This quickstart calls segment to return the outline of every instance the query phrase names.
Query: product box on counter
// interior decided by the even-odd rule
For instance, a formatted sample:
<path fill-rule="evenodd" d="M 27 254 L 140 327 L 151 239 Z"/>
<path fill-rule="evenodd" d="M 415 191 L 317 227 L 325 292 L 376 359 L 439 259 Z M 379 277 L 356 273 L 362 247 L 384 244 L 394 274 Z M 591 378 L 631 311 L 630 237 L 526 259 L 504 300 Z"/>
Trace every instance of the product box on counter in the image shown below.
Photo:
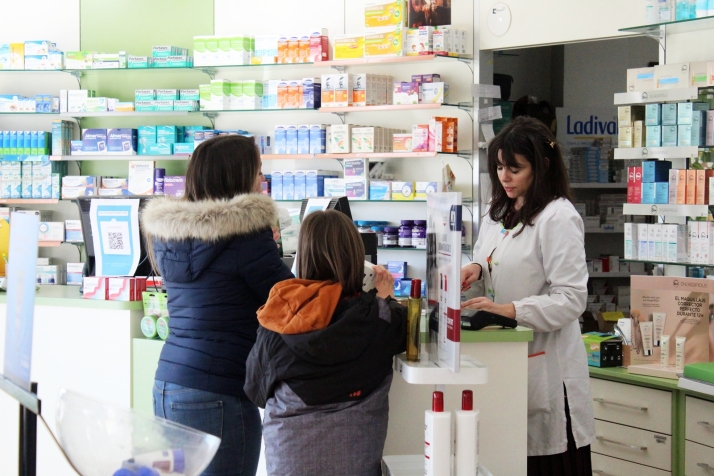
<path fill-rule="evenodd" d="M 76 285 L 81 286 L 82 284 L 84 263 L 67 263 L 66 268 L 66 285 Z"/>
<path fill-rule="evenodd" d="M 37 284 L 50 285 L 61 285 L 65 284 L 65 269 L 63 265 L 38 265 L 36 268 L 36 280 Z"/>
<path fill-rule="evenodd" d="M 616 367 L 622 365 L 623 350 L 622 345 L 622 339 L 611 334 L 596 332 L 590 332 L 582 335 L 584 345 L 586 350 L 589 366 L 600 367 Z"/>
<path fill-rule="evenodd" d="M 93 300 L 108 300 L 108 291 L 107 282 L 108 278 L 104 277 L 84 277 L 82 282 L 83 298 Z"/>
<path fill-rule="evenodd" d="M 138 301 L 142 300 L 142 294 L 146 289 L 146 277 L 108 277 L 107 280 L 107 300 L 114 301 Z"/>

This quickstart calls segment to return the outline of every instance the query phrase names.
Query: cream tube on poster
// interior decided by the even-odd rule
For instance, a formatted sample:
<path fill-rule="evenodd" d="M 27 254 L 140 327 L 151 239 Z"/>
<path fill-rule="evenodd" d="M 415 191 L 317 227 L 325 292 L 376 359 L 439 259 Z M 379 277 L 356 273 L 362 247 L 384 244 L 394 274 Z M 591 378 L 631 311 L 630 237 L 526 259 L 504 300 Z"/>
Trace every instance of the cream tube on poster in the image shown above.
<path fill-rule="evenodd" d="M 675 371 L 679 372 L 683 371 L 685 355 L 686 336 L 677 336 L 675 342 Z"/>
<path fill-rule="evenodd" d="M 643 356 L 651 356 L 653 353 L 653 323 L 648 321 L 649 322 L 642 322 L 639 324 L 640 330 L 642 336 Z"/>
<path fill-rule="evenodd" d="M 653 337 L 653 345 L 656 347 L 661 345 L 661 341 L 662 335 L 664 329 L 666 318 L 666 313 L 653 313 L 654 334 Z"/>
<path fill-rule="evenodd" d="M 670 336 L 668 335 L 661 335 L 661 346 L 660 351 L 661 363 L 662 367 L 669 367 L 669 358 Z"/>

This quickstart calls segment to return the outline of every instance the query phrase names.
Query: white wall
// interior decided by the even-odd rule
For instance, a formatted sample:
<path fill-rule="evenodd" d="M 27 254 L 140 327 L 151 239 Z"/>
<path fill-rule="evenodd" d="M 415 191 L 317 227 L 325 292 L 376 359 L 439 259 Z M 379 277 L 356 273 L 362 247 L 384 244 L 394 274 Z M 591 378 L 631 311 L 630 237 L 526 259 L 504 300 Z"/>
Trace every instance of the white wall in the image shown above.
<path fill-rule="evenodd" d="M 621 36 L 617 29 L 644 24 L 644 0 L 511 0 L 505 2 L 510 8 L 512 17 L 510 29 L 502 37 L 495 37 L 487 28 L 488 15 L 497 0 L 480 1 L 481 20 L 479 25 L 480 31 L 481 49 L 496 49 L 564 43 Z"/>
<path fill-rule="evenodd" d="M 666 63 L 677 63 L 699 61 L 710 61 L 714 60 L 714 30 L 695 31 L 697 32 L 668 35 L 666 39 Z"/>

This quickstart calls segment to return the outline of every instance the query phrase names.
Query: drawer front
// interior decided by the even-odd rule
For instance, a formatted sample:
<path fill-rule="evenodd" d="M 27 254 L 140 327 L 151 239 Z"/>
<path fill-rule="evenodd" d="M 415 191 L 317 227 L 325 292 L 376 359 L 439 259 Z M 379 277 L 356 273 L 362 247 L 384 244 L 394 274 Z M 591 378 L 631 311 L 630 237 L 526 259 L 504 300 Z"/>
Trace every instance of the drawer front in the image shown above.
<path fill-rule="evenodd" d="M 688 396 L 686 398 L 686 439 L 708 446 L 714 447 L 714 403 L 696 398 Z"/>
<path fill-rule="evenodd" d="M 592 469 L 593 476 L 670 476 L 671 472 L 661 470 L 641 465 L 595 453 L 591 453 Z"/>
<path fill-rule="evenodd" d="M 653 467 L 666 471 L 671 471 L 671 436 L 598 420 L 595 420 L 596 439 L 591 446 L 592 451 L 635 463 Z"/>
<path fill-rule="evenodd" d="M 664 434 L 671 435 L 671 392 L 658 390 L 594 378 L 590 379 L 595 418 Z"/>
<path fill-rule="evenodd" d="M 685 472 L 686 476 L 710 476 L 714 475 L 714 448 L 698 444 L 690 441 L 685 441 Z"/>

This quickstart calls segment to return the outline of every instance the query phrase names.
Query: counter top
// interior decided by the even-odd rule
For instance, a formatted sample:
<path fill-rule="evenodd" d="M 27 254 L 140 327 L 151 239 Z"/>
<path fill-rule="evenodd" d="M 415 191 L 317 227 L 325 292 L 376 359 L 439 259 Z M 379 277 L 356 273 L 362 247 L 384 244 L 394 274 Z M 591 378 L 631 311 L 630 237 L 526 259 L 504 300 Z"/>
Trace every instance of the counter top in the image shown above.
<path fill-rule="evenodd" d="M 491 327 L 482 329 L 478 331 L 461 330 L 461 343 L 475 343 L 498 342 L 529 342 L 533 340 L 533 330 L 519 326 L 514 329 L 507 329 Z"/>
<path fill-rule="evenodd" d="M 678 380 L 640 375 L 628 373 L 627 368 L 623 367 L 600 368 L 591 366 L 589 369 L 590 376 L 592 377 L 615 381 L 623 383 L 627 383 L 665 390 L 675 390 L 679 389 L 678 384 Z"/>
<path fill-rule="evenodd" d="M 40 285 L 35 298 L 35 305 L 62 307 L 68 307 L 89 308 L 109 310 L 143 310 L 143 305 L 142 301 L 123 302 L 124 301 L 106 301 L 83 299 L 81 295 L 79 286 L 53 285 Z M 0 295 L 0 303 L 5 304 L 8 296 L 3 291 Z"/>

